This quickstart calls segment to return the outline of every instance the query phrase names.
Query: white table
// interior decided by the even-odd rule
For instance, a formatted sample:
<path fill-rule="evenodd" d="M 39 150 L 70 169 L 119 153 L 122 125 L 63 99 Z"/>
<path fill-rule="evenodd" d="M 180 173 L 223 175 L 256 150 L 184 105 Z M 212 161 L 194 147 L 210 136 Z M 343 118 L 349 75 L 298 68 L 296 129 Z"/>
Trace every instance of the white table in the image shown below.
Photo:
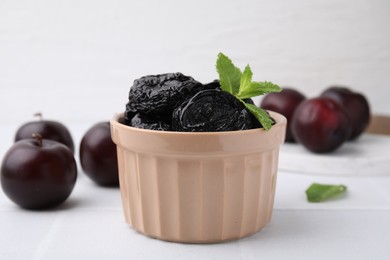
<path fill-rule="evenodd" d="M 70 197 L 63 205 L 49 211 L 29 211 L 21 209 L 8 200 L 4 193 L 0 191 L 0 259 L 185 259 L 390 259 L 390 174 L 374 176 L 365 175 L 357 176 L 329 176 L 292 173 L 280 169 L 278 177 L 275 205 L 272 219 L 269 225 L 258 233 L 248 238 L 227 243 L 199 245 L 171 243 L 149 238 L 136 232 L 125 223 L 121 206 L 119 188 L 104 188 L 96 186 L 80 170 L 76 186 Z M 317 204 L 307 203 L 304 191 L 312 182 L 339 184 L 347 184 L 348 192 L 340 198 Z M 15 126 L 1 126 L 0 151 L 2 156 L 12 142 Z M 88 126 L 78 125 L 71 127 L 77 147 L 80 138 Z"/>

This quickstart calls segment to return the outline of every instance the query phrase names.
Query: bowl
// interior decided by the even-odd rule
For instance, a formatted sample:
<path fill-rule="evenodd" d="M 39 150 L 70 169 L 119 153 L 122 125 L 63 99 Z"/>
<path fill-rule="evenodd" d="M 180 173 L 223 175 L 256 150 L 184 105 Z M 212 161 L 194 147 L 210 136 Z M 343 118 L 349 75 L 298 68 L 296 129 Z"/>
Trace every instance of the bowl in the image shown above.
<path fill-rule="evenodd" d="M 185 243 L 215 243 L 243 238 L 258 232 L 271 220 L 278 167 L 279 147 L 284 142 L 286 127 L 286 118 L 276 112 L 268 111 L 276 123 L 270 130 L 259 129 L 219 132 L 181 132 L 148 130 L 131 127 L 123 124 L 123 114 L 116 115 L 110 121 L 112 139 L 117 148 L 120 188 L 125 220 L 136 230 L 145 235 L 163 240 Z"/>

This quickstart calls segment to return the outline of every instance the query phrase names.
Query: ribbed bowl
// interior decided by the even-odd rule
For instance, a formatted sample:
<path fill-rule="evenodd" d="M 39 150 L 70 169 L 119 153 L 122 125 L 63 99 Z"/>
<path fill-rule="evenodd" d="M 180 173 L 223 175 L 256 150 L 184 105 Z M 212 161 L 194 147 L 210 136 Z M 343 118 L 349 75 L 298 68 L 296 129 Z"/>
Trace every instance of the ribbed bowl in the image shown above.
<path fill-rule="evenodd" d="M 270 221 L 273 207 L 278 163 L 279 148 L 285 139 L 286 119 L 280 114 L 269 112 L 276 122 L 271 130 L 256 129 L 239 131 L 195 133 L 158 131 L 139 129 L 122 124 L 123 114 L 116 115 L 111 121 L 111 130 L 112 138 L 117 147 L 121 196 L 126 221 L 136 230 L 148 236 L 164 240 L 187 243 L 213 243 L 238 239 L 256 233 Z"/>

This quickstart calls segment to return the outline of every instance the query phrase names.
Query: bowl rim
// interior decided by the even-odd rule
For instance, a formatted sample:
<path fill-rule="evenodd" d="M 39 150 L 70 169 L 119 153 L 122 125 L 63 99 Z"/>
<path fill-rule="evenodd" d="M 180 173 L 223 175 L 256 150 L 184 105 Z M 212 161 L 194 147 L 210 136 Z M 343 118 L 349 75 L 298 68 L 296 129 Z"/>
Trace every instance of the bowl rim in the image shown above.
<path fill-rule="evenodd" d="M 240 130 L 230 131 L 203 132 L 191 132 L 169 131 L 153 130 L 147 129 L 143 129 L 135 127 L 129 126 L 119 121 L 124 118 L 124 112 L 117 113 L 110 119 L 110 124 L 125 130 L 129 130 L 142 133 L 156 134 L 163 135 L 171 135 L 192 136 L 196 135 L 203 136 L 219 136 L 240 135 L 245 133 L 247 134 L 259 132 L 268 132 L 272 130 L 283 126 L 287 124 L 287 120 L 285 116 L 279 113 L 270 110 L 266 110 L 270 115 L 276 122 L 269 130 L 265 130 L 264 128 L 260 128 Z"/>

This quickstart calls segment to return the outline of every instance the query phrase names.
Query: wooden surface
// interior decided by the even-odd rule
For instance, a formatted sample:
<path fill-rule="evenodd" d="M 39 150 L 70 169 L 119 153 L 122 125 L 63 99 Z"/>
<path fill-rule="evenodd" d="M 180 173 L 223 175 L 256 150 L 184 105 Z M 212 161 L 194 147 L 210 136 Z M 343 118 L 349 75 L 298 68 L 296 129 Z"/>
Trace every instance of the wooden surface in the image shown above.
<path fill-rule="evenodd" d="M 377 134 L 381 134 L 390 135 L 390 116 L 380 115 L 373 115 L 371 118 L 370 124 L 367 129 L 366 132 L 368 133 Z"/>

